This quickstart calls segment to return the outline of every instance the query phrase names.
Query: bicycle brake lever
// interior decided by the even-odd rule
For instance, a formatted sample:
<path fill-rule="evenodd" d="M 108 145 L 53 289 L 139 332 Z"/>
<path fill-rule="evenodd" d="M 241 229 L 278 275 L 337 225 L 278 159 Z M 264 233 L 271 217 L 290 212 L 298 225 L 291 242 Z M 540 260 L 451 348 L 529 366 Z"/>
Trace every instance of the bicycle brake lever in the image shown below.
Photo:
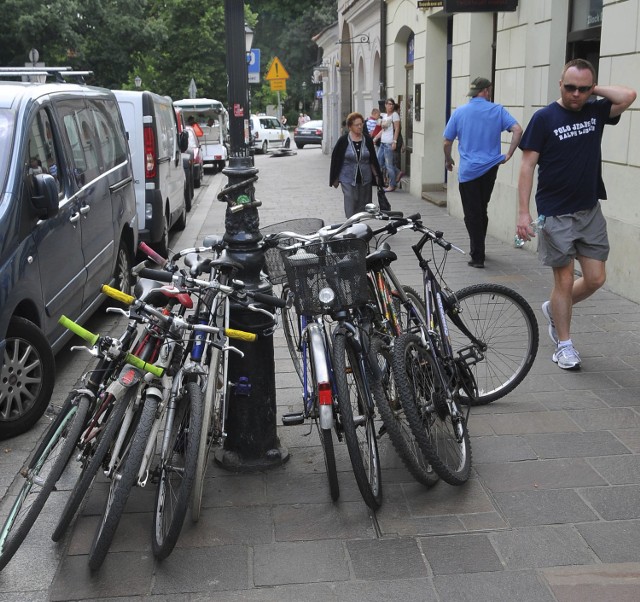
<path fill-rule="evenodd" d="M 224 351 L 232 351 L 240 355 L 241 359 L 242 358 L 244 357 L 244 353 L 242 351 L 235 347 L 229 345 L 225 345 L 222 349 Z"/>
<path fill-rule="evenodd" d="M 128 318 L 130 317 L 130 313 L 127 311 L 121 308 L 114 307 L 110 307 L 106 309 L 107 314 L 108 313 L 118 313 Z"/>
<path fill-rule="evenodd" d="M 91 348 L 84 346 L 73 346 L 69 349 L 72 351 L 84 351 L 88 353 L 92 356 L 95 357 L 99 357 L 99 354 L 100 355 L 98 351 L 95 347 Z"/>

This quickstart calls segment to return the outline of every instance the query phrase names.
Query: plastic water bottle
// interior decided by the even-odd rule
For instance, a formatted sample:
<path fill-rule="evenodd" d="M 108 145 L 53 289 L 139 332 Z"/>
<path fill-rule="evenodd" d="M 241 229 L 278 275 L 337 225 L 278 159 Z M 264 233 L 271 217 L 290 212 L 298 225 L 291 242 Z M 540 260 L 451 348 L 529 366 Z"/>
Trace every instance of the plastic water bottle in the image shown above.
<path fill-rule="evenodd" d="M 540 214 L 537 219 L 531 222 L 530 226 L 533 231 L 533 233 L 537 235 L 544 227 L 545 219 L 544 215 Z M 522 248 L 526 241 L 520 237 L 516 234 L 514 238 L 514 248 Z"/>

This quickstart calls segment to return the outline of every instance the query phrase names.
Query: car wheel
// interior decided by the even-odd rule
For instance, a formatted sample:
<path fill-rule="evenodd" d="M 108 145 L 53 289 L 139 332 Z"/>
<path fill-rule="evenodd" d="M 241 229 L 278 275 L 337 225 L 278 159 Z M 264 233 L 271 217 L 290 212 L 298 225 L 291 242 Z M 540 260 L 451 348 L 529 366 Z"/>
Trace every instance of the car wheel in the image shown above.
<path fill-rule="evenodd" d="M 304 146 L 304 144 L 302 143 L 297 142 L 296 145 L 298 149 L 302 149 Z"/>
<path fill-rule="evenodd" d="M 291 139 L 289 138 L 285 139 L 284 148 L 289 149 L 291 145 Z"/>
<path fill-rule="evenodd" d="M 123 292 L 130 294 L 133 283 L 133 278 L 131 272 L 131 257 L 125 241 L 121 240 L 117 255 L 115 268 L 114 271 L 114 287 Z"/>
<path fill-rule="evenodd" d="M 0 371 L 0 440 L 18 435 L 30 429 L 44 413 L 51 398 L 55 380 L 55 365 L 53 353 L 42 331 L 30 321 L 20 317 L 15 317 L 10 320 L 6 337 L 6 346 L 4 350 L 4 362 Z"/>
<path fill-rule="evenodd" d="M 154 250 L 156 250 L 162 257 L 167 258 L 169 254 L 169 218 L 166 213 L 163 219 L 163 225 L 161 237 L 153 246 Z"/>
<path fill-rule="evenodd" d="M 268 152 L 268 142 L 265 140 L 262 144 L 261 151 L 263 155 L 267 154 Z"/>
<path fill-rule="evenodd" d="M 194 181 L 193 179 L 194 188 L 200 188 L 201 186 L 202 171 L 201 168 L 197 168 L 199 169 L 194 170 Z"/>
<path fill-rule="evenodd" d="M 194 173 L 191 168 L 186 174 L 185 187 L 185 194 L 184 194 L 186 210 L 190 212 L 192 205 L 192 200 L 194 196 L 194 185 L 195 187 Z"/>
<path fill-rule="evenodd" d="M 182 211 L 179 218 L 176 221 L 174 225 L 175 229 L 179 231 L 184 230 L 186 226 L 187 218 L 187 212 L 186 205 L 183 205 Z"/>

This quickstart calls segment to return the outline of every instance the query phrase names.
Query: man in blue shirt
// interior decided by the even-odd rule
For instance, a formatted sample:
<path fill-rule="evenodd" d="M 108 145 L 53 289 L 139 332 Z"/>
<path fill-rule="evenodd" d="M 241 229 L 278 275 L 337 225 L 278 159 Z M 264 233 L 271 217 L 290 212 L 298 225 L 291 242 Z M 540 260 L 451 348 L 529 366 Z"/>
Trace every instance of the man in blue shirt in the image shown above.
<path fill-rule="evenodd" d="M 444 131 L 444 152 L 446 169 L 452 171 L 454 163 L 451 153 L 453 142 L 457 137 L 460 160 L 458 178 L 465 223 L 470 239 L 470 258 L 469 265 L 476 268 L 484 268 L 485 254 L 485 241 L 488 223 L 488 206 L 496 179 L 499 165 L 507 162 L 512 156 L 519 144 L 523 129 L 502 105 L 491 102 L 492 82 L 479 76 L 471 84 L 468 96 L 471 96 L 470 102 L 456 109 L 449 120 Z M 501 135 L 502 131 L 510 131 L 512 135 L 510 146 L 506 155 L 501 153 Z"/>
<path fill-rule="evenodd" d="M 554 284 L 550 299 L 542 305 L 542 311 L 549 324 L 549 335 L 557 347 L 552 359 L 562 369 L 579 369 L 582 361 L 571 340 L 570 327 L 573 305 L 587 298 L 602 286 L 606 280 L 605 265 L 609 250 L 606 223 L 598 200 L 607 198 L 601 175 L 601 140 L 605 124 L 617 124 L 620 115 L 635 101 L 636 91 L 620 86 L 600 86 L 595 83 L 595 70 L 588 61 L 576 58 L 565 65 L 560 80 L 560 99 L 534 113 L 522 139 L 521 146 L 523 154 L 519 178 L 519 212 L 516 234 L 527 241 L 531 236 L 529 205 L 536 164 L 538 168 L 538 184 L 535 198 L 538 213 L 545 216 L 544 227 L 541 231 L 538 246 L 539 257 L 543 264 L 553 268 Z M 574 280 L 574 266 L 577 258 L 583 275 Z M 591 95 L 603 97 L 598 100 L 590 100 Z"/>

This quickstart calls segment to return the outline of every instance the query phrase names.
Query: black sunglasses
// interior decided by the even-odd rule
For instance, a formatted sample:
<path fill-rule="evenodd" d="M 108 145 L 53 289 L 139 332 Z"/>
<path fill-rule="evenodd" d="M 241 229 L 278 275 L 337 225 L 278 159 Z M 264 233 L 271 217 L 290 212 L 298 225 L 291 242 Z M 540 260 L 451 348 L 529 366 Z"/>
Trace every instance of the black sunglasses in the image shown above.
<path fill-rule="evenodd" d="M 582 94 L 588 92 L 593 88 L 595 84 L 593 84 L 589 86 L 578 86 L 571 84 L 563 84 L 564 89 L 568 92 L 571 93 L 578 91 Z"/>

